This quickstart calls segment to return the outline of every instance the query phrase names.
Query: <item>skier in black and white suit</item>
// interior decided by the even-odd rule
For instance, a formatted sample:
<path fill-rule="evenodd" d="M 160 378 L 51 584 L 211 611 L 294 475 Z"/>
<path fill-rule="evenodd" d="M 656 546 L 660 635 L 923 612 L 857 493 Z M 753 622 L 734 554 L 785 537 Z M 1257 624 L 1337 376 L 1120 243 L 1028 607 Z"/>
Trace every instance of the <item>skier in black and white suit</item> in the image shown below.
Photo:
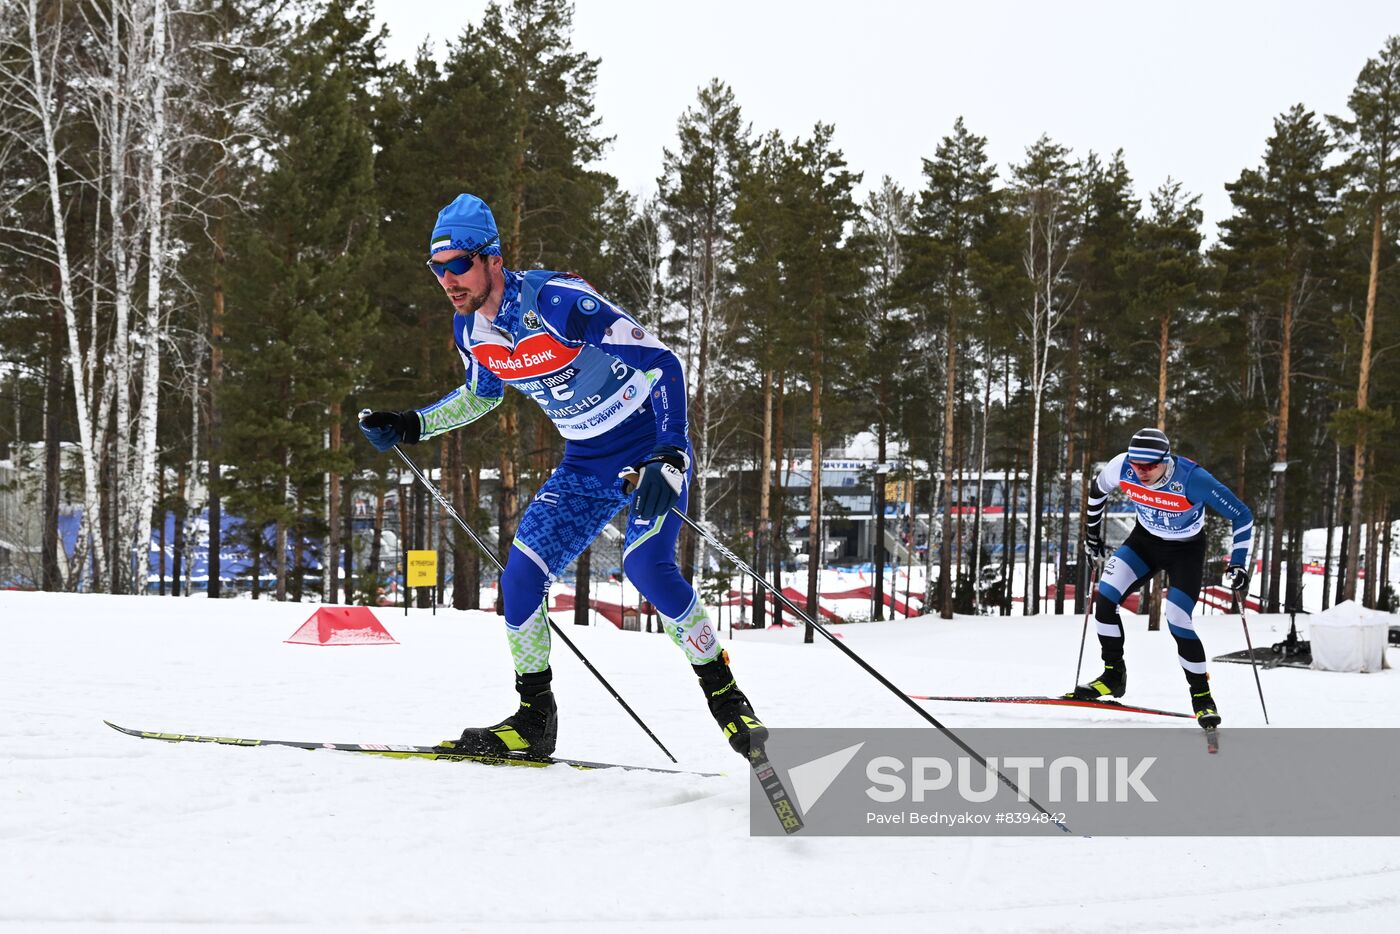
<path fill-rule="evenodd" d="M 1246 567 L 1252 548 L 1253 516 L 1249 508 L 1223 484 L 1193 460 L 1172 453 L 1168 437 L 1156 428 L 1143 428 L 1134 435 L 1127 451 L 1115 457 L 1097 474 L 1090 488 L 1084 550 L 1092 560 L 1102 560 L 1107 551 L 1103 538 L 1102 519 L 1108 495 L 1119 490 L 1135 505 L 1137 523 L 1128 537 L 1103 566 L 1094 607 L 1104 673 L 1067 696 L 1085 699 L 1123 696 L 1126 690 L 1123 629 L 1118 610 L 1126 595 L 1152 574 L 1165 570 L 1170 582 L 1163 608 L 1190 691 L 1193 709 L 1202 728 L 1212 729 L 1221 721 L 1209 688 L 1205 650 L 1191 619 L 1202 582 L 1207 541 L 1204 532 L 1206 506 L 1232 521 L 1232 546 L 1227 573 L 1236 592 L 1245 592 L 1250 577 Z"/>

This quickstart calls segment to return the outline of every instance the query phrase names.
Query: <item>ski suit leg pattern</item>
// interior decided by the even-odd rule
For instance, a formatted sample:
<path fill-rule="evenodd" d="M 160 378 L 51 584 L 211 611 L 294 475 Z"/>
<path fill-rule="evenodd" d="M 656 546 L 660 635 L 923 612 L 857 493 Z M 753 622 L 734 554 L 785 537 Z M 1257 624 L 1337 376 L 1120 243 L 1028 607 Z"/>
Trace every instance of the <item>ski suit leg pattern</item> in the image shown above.
<path fill-rule="evenodd" d="M 1199 538 L 1182 542 L 1166 543 L 1163 549 L 1162 563 L 1170 582 L 1164 609 L 1170 632 L 1178 647 L 1178 659 L 1184 674 L 1193 691 L 1208 691 L 1206 655 L 1203 643 L 1194 627 L 1192 616 L 1202 582 L 1205 553 L 1205 539 Z"/>
<path fill-rule="evenodd" d="M 1189 680 L 1191 675 L 1206 675 L 1206 659 L 1203 644 L 1195 630 L 1191 619 L 1196 600 L 1173 585 L 1167 593 L 1164 609 L 1170 632 L 1177 644 L 1179 661 Z"/>
<path fill-rule="evenodd" d="M 681 648 L 692 665 L 700 665 L 712 661 L 719 656 L 720 647 L 717 635 L 705 609 L 698 599 L 698 594 L 692 601 L 690 608 L 676 619 L 661 613 L 663 626 L 674 643 Z"/>
<path fill-rule="evenodd" d="M 552 644 L 552 638 L 546 606 L 542 599 L 535 613 L 518 628 L 507 625 L 507 637 L 516 671 L 521 674 L 538 673 L 548 668 Z"/>
<path fill-rule="evenodd" d="M 1106 563 L 1101 574 L 1095 606 L 1096 631 L 1101 645 L 1101 657 L 1105 662 L 1121 661 L 1124 649 L 1124 634 L 1118 609 L 1127 593 L 1143 578 L 1151 573 L 1152 569 L 1140 555 L 1126 543 L 1116 550 Z"/>
<path fill-rule="evenodd" d="M 720 656 L 721 648 L 717 633 L 696 593 L 680 572 L 675 560 L 676 545 L 682 522 L 668 512 L 648 522 L 630 513 L 624 551 L 624 569 L 627 576 L 657 609 L 667 633 L 686 655 L 691 664 L 705 664 Z M 676 508 L 683 511 L 687 505 L 691 477 L 688 473 Z"/>
<path fill-rule="evenodd" d="M 551 640 L 546 604 L 549 586 L 596 538 L 611 518 L 625 505 L 625 498 L 617 487 L 600 476 L 560 466 L 540 488 L 523 515 L 501 580 L 507 633 L 516 670 L 522 674 L 542 671 L 548 666 Z"/>

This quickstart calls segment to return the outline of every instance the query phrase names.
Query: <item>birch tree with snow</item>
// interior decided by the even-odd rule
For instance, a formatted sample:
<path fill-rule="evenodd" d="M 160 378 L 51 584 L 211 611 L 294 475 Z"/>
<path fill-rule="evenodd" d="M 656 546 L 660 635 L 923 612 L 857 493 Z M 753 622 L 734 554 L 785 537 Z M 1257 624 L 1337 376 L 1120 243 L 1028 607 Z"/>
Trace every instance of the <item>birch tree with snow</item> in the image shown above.
<path fill-rule="evenodd" d="M 79 573 L 72 586 L 126 592 L 144 592 L 157 479 L 163 347 L 169 340 L 174 258 L 186 248 L 172 237 L 173 224 L 201 200 L 202 180 L 195 177 L 190 156 L 198 142 L 189 117 L 200 106 L 206 72 L 188 35 L 202 15 L 198 4 L 171 0 L 126 0 L 69 6 L 24 0 L 1 13 L 6 44 L 0 63 L 0 138 L 9 157 L 33 167 L 30 184 L 5 193 L 10 203 L 41 192 L 48 210 L 2 230 L 8 245 L 25 252 L 51 273 L 51 283 L 32 282 L 31 298 L 60 305 L 65 325 L 67 367 L 76 402 L 74 415 L 82 473 L 82 521 L 74 561 Z"/>
<path fill-rule="evenodd" d="M 1045 394 L 1049 384 L 1054 332 L 1078 296 L 1066 273 L 1074 251 L 1076 213 L 1073 204 L 1073 166 L 1068 162 L 1069 150 L 1043 136 L 1027 150 L 1026 161 L 1012 169 L 1014 191 L 1024 226 L 1025 236 L 1022 260 L 1030 289 L 1022 329 L 1030 364 L 1029 386 L 1032 406 L 1030 456 L 1025 614 L 1030 615 L 1039 611 L 1039 553 L 1041 533 L 1040 461 L 1041 429 Z"/>

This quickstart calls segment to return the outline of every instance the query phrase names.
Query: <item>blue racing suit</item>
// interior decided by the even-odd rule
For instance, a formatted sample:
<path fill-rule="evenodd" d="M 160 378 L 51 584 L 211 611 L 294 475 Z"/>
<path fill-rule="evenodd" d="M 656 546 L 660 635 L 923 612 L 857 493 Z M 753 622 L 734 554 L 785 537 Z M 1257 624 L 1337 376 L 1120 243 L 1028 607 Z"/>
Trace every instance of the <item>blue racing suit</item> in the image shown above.
<path fill-rule="evenodd" d="M 501 582 L 506 626 L 516 670 L 523 674 L 548 668 L 551 643 L 546 598 L 551 583 L 586 549 L 629 499 L 618 473 L 636 465 L 659 444 L 689 452 L 684 373 L 677 357 L 632 317 L 609 302 L 578 276 L 547 271 L 505 272 L 505 292 L 497 315 L 490 321 L 475 313 L 454 315 L 454 340 L 465 367 L 464 384 L 437 402 L 419 410 L 421 441 L 477 420 L 501 402 L 507 383 L 535 400 L 566 441 L 563 461 L 534 495 L 519 523 Z M 674 561 L 681 521 L 669 512 L 649 521 L 629 516 L 624 547 L 624 572 L 659 612 L 666 629 L 694 665 L 719 657 L 718 637 L 700 601 Z M 677 508 L 685 510 L 692 476 L 688 470 Z"/>

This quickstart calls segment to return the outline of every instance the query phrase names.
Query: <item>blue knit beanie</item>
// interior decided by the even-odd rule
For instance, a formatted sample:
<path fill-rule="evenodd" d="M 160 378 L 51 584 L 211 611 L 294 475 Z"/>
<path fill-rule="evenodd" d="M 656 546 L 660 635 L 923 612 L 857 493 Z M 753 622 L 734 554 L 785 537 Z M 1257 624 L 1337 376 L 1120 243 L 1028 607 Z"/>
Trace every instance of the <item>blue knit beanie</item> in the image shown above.
<path fill-rule="evenodd" d="M 430 240 L 430 254 L 440 251 L 452 249 L 474 252 L 479 251 L 485 255 L 500 255 L 497 226 L 489 207 L 480 198 L 463 192 L 439 212 Z M 488 241 L 496 241 L 483 248 Z"/>

